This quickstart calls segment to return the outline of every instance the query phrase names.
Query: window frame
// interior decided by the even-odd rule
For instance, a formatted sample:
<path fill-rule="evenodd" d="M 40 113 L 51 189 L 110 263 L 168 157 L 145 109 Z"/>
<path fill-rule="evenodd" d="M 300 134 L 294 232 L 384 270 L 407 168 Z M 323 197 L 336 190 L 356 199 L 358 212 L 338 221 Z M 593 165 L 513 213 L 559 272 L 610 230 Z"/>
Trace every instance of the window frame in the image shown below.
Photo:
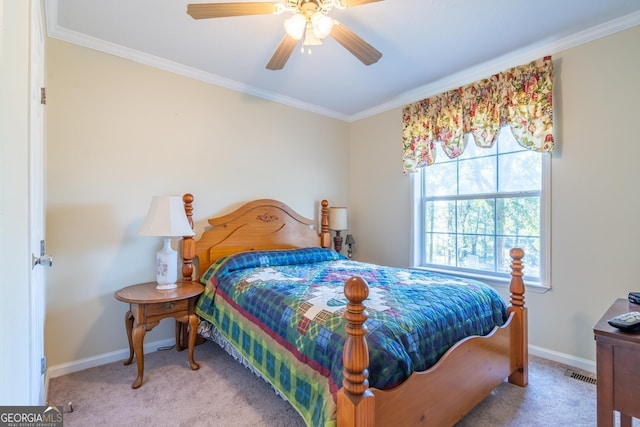
<path fill-rule="evenodd" d="M 424 258 L 425 238 L 424 222 L 425 210 L 422 193 L 424 180 L 421 171 L 411 174 L 412 196 L 411 200 L 412 206 L 412 216 L 411 220 L 412 226 L 411 267 L 420 269 L 480 280 L 489 284 L 499 286 L 508 286 L 511 277 L 500 277 L 496 275 L 478 273 L 458 268 L 438 268 L 431 265 L 427 266 L 421 265 Z M 542 157 L 541 162 L 540 215 L 540 279 L 526 275 L 527 253 L 523 259 L 524 268 L 523 272 L 526 285 L 534 290 L 545 292 L 551 290 L 551 153 L 539 153 Z M 472 195 L 466 199 L 473 199 Z M 439 154 L 444 155 L 441 151 Z"/>

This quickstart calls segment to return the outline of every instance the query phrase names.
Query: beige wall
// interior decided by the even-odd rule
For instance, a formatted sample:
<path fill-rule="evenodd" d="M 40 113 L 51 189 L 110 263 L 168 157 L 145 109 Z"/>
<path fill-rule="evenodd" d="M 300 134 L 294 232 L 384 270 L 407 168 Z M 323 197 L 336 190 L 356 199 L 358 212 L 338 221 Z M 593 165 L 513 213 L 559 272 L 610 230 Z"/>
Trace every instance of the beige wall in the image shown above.
<path fill-rule="evenodd" d="M 355 259 L 401 266 L 409 265 L 411 232 L 410 221 L 411 176 L 402 175 L 400 108 L 349 124 L 238 93 L 52 39 L 48 46 L 48 247 L 57 260 L 49 280 L 46 352 L 51 366 L 98 356 L 127 348 L 122 324 L 126 306 L 112 298 L 118 287 L 153 279 L 153 255 L 161 241 L 135 235 L 153 194 L 195 193 L 197 229 L 201 233 L 205 216 L 222 213 L 249 199 L 264 197 L 280 198 L 306 216 L 315 216 L 313 205 L 323 198 L 350 207 L 350 228 L 357 241 Z M 640 146 L 634 127 L 639 113 L 640 88 L 635 77 L 640 66 L 640 26 L 554 55 L 556 78 L 555 105 L 558 148 L 552 159 L 552 291 L 545 293 L 528 292 L 526 299 L 530 309 L 530 345 L 584 363 L 595 360 L 592 326 L 613 300 L 640 286 L 634 275 L 640 232 L 635 225 L 640 213 L 638 194 Z M 146 342 L 171 338 L 171 324 L 166 322 L 147 335 Z"/>
<path fill-rule="evenodd" d="M 640 154 L 640 138 L 636 130 L 640 114 L 640 85 L 636 82 L 640 63 L 640 26 L 553 55 L 555 71 L 555 111 L 556 137 L 559 147 L 552 160 L 552 291 L 543 294 L 530 292 L 526 296 L 530 317 L 530 344 L 545 349 L 548 353 L 559 352 L 579 361 L 595 361 L 595 348 L 592 331 L 593 326 L 615 298 L 625 297 L 630 290 L 640 290 L 640 281 L 637 277 L 640 231 L 637 222 L 640 217 L 640 169 L 637 165 Z M 401 175 L 401 110 L 397 109 L 353 123 L 351 127 L 350 188 L 351 228 L 357 243 L 356 258 L 402 266 L 410 265 L 410 217 L 411 177 Z"/>
<path fill-rule="evenodd" d="M 348 124 L 225 89 L 49 38 L 47 47 L 48 69 L 47 144 L 47 224 L 48 250 L 54 255 L 55 263 L 49 274 L 46 345 L 49 366 L 62 365 L 125 349 L 124 316 L 127 306 L 112 297 L 115 291 L 126 285 L 155 280 L 154 267 L 155 253 L 161 246 L 161 238 L 141 237 L 136 235 L 153 195 L 194 193 L 196 231 L 201 234 L 206 216 L 223 213 L 254 198 L 273 198 L 283 200 L 306 217 L 315 217 L 319 201 L 324 198 L 335 204 L 348 204 Z M 172 338 L 172 322 L 164 321 L 146 336 L 145 343 Z"/>

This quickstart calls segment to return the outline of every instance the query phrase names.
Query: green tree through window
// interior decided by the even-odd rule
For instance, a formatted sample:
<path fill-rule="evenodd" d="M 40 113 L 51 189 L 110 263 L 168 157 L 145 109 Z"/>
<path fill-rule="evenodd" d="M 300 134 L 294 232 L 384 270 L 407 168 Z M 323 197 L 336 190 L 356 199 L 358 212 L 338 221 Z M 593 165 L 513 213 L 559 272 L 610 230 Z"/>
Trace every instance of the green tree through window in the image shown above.
<path fill-rule="evenodd" d="M 543 228 L 543 214 L 546 204 L 543 192 L 543 181 L 548 178 L 548 167 L 544 166 L 546 154 L 537 153 L 523 148 L 516 142 L 508 126 L 502 128 L 497 142 L 490 148 L 477 148 L 471 135 L 464 153 L 455 159 L 450 159 L 439 150 L 434 164 L 420 170 L 419 215 L 417 252 L 420 266 L 460 273 L 487 276 L 506 277 L 510 272 L 509 250 L 513 247 L 522 247 L 525 252 L 525 276 L 537 282 L 542 282 L 544 266 L 544 239 L 547 234 Z"/>

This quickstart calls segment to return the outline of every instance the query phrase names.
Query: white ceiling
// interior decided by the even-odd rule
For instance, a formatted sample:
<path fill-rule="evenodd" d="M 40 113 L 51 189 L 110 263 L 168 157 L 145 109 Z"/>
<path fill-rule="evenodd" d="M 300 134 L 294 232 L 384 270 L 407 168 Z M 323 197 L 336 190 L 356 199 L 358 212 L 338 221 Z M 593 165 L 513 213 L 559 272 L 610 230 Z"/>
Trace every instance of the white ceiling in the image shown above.
<path fill-rule="evenodd" d="M 342 10 L 334 9 L 330 14 L 384 54 L 378 63 L 366 67 L 334 40 L 329 37 L 309 55 L 294 51 L 283 70 L 270 72 L 265 67 L 284 34 L 282 22 L 288 15 L 267 15 L 195 20 L 186 14 L 187 3 L 207 3 L 191 0 L 45 0 L 49 36 L 116 55 L 232 89 L 346 121 L 352 121 L 407 104 L 549 54 L 640 24 L 640 0 L 387 0 Z"/>

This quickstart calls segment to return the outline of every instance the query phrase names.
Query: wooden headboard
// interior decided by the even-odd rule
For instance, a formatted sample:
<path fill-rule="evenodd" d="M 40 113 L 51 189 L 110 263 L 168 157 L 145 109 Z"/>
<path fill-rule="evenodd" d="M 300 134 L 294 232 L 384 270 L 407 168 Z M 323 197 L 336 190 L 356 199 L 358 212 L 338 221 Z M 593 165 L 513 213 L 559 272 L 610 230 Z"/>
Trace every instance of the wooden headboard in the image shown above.
<path fill-rule="evenodd" d="M 287 249 L 310 247 L 330 247 L 331 240 L 328 225 L 328 203 L 325 199 L 321 203 L 320 233 L 314 227 L 314 220 L 300 215 L 284 203 L 270 199 L 259 199 L 247 203 L 229 214 L 208 219 L 211 228 L 205 231 L 198 241 L 190 236 L 185 236 L 182 241 L 182 249 L 183 265 L 182 270 L 183 280 L 197 280 L 213 262 L 223 256 L 240 252 L 260 250 Z M 193 194 L 184 194 L 183 200 L 187 217 L 192 228 L 194 227 L 193 218 Z M 194 267 L 194 260 L 197 256 L 198 263 L 197 277 L 193 279 Z"/>

